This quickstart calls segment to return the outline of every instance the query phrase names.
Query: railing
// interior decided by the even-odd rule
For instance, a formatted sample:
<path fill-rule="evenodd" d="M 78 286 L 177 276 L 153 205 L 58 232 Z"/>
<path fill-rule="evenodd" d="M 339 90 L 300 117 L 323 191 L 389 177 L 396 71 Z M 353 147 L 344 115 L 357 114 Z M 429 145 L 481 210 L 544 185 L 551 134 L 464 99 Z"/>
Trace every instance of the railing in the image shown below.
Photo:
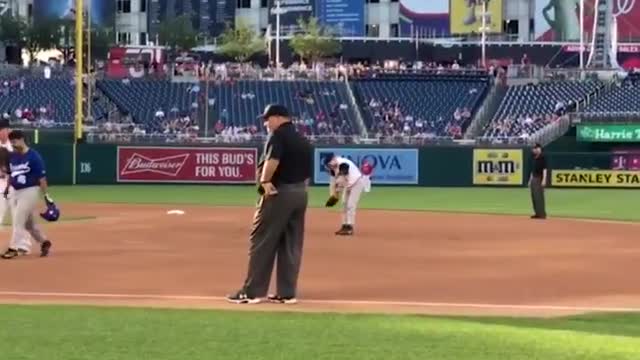
<path fill-rule="evenodd" d="M 360 136 L 368 136 L 368 131 L 364 119 L 362 115 L 362 110 L 357 101 L 355 95 L 347 77 L 344 77 L 344 85 L 345 83 L 347 93 L 349 97 L 350 103 L 352 107 L 356 117 L 356 121 L 360 130 Z"/>
<path fill-rule="evenodd" d="M 501 102 L 504 97 L 504 87 L 496 82 L 492 81 L 487 95 L 471 122 L 464 135 L 465 139 L 474 138 L 492 118 Z"/>
<path fill-rule="evenodd" d="M 307 137 L 312 144 L 319 145 L 361 145 L 384 146 L 423 146 L 427 145 L 450 146 L 474 146 L 479 145 L 488 146 L 501 144 L 520 145 L 526 145 L 530 143 L 522 139 L 513 137 L 501 138 L 455 139 L 448 137 L 426 137 L 406 136 L 372 137 L 365 138 L 358 136 L 333 136 L 320 135 Z M 132 143 L 154 145 L 161 144 L 204 145 L 250 145 L 255 146 L 264 144 L 267 135 L 241 136 L 232 136 L 194 137 L 187 135 L 150 134 L 112 133 L 87 133 L 86 138 L 87 142 L 92 143 L 127 144 Z"/>
<path fill-rule="evenodd" d="M 591 112 L 587 113 L 581 113 L 573 114 L 572 119 L 572 123 L 600 123 L 621 124 L 636 123 L 640 122 L 640 112 L 608 112 L 604 113 L 596 112 L 592 113 Z"/>
<path fill-rule="evenodd" d="M 43 129 L 52 130 L 68 130 L 74 128 L 74 122 L 54 122 L 43 124 L 36 121 L 32 122 L 28 122 L 15 120 L 10 120 L 10 127 L 13 129 L 36 129 L 45 130 Z"/>
<path fill-rule="evenodd" d="M 539 143 L 545 146 L 558 138 L 562 136 L 568 131 L 571 126 L 571 116 L 563 116 L 551 125 L 547 126 L 533 134 L 530 144 Z"/>

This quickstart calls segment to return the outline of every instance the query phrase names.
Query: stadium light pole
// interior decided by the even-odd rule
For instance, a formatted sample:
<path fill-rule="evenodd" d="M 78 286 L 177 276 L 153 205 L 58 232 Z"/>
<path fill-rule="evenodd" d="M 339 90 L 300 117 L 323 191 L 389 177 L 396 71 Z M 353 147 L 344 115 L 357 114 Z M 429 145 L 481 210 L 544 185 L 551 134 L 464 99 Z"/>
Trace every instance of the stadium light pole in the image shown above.
<path fill-rule="evenodd" d="M 280 19 L 281 13 L 281 0 L 276 0 L 276 47 L 275 45 L 276 51 L 275 57 L 276 65 L 276 75 L 279 79 L 280 67 L 280 27 L 281 17 Z"/>
<path fill-rule="evenodd" d="M 579 21 L 580 31 L 580 40 L 579 53 L 580 69 L 583 70 L 584 68 L 584 33 L 584 0 L 580 0 L 579 7 L 579 17 L 580 17 Z"/>
<path fill-rule="evenodd" d="M 75 125 L 75 140 L 76 142 L 82 138 L 83 131 L 82 127 L 83 123 L 83 54 L 83 47 L 84 43 L 83 39 L 84 27 L 84 0 L 75 0 L 76 11 L 75 22 L 75 58 L 76 62 L 75 67 L 75 117 L 74 121 Z"/>
<path fill-rule="evenodd" d="M 482 14 L 481 41 L 481 54 L 482 60 L 481 58 L 483 68 L 486 68 L 486 47 L 487 33 L 486 35 L 487 29 L 487 15 L 488 17 L 487 8 L 488 10 L 487 4 L 487 0 L 483 0 L 482 3 L 483 10 Z"/>
<path fill-rule="evenodd" d="M 205 111 L 205 123 L 204 134 L 205 138 L 208 138 L 209 130 L 209 81 L 210 71 L 208 63 L 205 67 L 204 71 L 205 77 L 205 105 L 204 103 Z"/>
<path fill-rule="evenodd" d="M 91 69 L 92 65 L 91 50 L 91 42 L 92 38 L 91 31 L 91 0 L 87 0 L 87 37 L 87 74 L 87 118 L 92 118 L 92 111 L 91 107 L 92 103 L 92 73 Z"/>

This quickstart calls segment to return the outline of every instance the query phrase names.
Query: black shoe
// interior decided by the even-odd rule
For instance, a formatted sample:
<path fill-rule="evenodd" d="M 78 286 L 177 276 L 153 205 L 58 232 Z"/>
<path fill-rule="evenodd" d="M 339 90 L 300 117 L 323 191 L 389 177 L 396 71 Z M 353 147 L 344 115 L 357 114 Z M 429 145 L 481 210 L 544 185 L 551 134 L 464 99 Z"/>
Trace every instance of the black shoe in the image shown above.
<path fill-rule="evenodd" d="M 10 248 L 9 248 L 1 255 L 2 259 L 11 259 L 16 257 L 20 255 L 19 254 L 17 250 Z"/>
<path fill-rule="evenodd" d="M 336 232 L 335 234 L 339 236 L 349 236 L 353 235 L 354 232 L 353 227 L 352 225 L 343 225 L 341 229 Z"/>
<path fill-rule="evenodd" d="M 228 302 L 238 304 L 256 304 L 260 303 L 261 300 L 259 298 L 249 297 L 244 291 L 240 291 L 236 293 L 231 295 L 229 295 L 225 298 Z"/>
<path fill-rule="evenodd" d="M 296 304 L 298 300 L 294 297 L 284 297 L 277 295 L 269 295 L 267 298 L 268 301 L 272 303 L 283 304 Z"/>
<path fill-rule="evenodd" d="M 535 215 L 531 216 L 531 219 L 535 219 L 542 220 L 546 219 L 546 216 L 542 216 Z"/>
<path fill-rule="evenodd" d="M 48 239 L 41 244 L 41 250 L 40 257 L 47 257 L 49 254 L 50 249 L 52 245 L 52 244 Z"/>

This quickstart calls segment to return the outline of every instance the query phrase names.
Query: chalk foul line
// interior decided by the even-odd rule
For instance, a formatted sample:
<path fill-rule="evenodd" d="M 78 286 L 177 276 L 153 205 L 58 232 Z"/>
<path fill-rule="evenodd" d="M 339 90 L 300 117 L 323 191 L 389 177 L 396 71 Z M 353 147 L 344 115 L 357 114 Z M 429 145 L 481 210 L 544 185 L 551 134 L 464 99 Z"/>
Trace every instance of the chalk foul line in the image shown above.
<path fill-rule="evenodd" d="M 360 300 L 330 300 L 308 299 L 302 298 L 301 303 L 324 305 L 357 306 L 378 306 L 385 307 L 389 306 L 435 308 L 456 308 L 479 309 L 508 310 L 549 311 L 594 312 L 640 312 L 640 307 L 601 307 L 579 306 L 547 305 L 507 304 L 472 303 L 436 302 L 394 301 Z M 140 300 L 181 301 L 207 301 L 216 302 L 225 301 L 224 297 L 218 296 L 178 295 L 146 294 L 123 294 L 101 293 L 43 292 L 0 291 L 0 296 L 14 297 L 83 299 Z"/>

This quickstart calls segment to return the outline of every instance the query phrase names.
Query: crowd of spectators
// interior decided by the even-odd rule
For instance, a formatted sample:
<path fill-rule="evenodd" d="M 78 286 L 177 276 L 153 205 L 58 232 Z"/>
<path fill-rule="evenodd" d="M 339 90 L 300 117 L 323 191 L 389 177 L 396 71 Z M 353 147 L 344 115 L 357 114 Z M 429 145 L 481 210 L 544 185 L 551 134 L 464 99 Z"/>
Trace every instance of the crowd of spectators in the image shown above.
<path fill-rule="evenodd" d="M 10 122 L 24 126 L 51 127 L 56 126 L 55 115 L 55 108 L 53 102 L 49 102 L 33 106 L 24 106 L 20 105 L 10 110 L 5 111 L 2 115 L 3 119 L 9 120 Z M 20 92 L 25 90 L 26 78 L 21 76 L 4 79 L 0 83 L 0 102 L 5 97 L 11 97 L 15 96 Z"/>
<path fill-rule="evenodd" d="M 548 114 L 544 115 L 534 115 L 522 116 L 515 118 L 507 117 L 493 121 L 487 125 L 484 132 L 485 136 L 497 137 L 500 138 L 515 137 L 523 139 L 527 139 L 534 135 L 538 131 L 544 127 L 557 121 L 561 117 L 556 114 Z"/>
<path fill-rule="evenodd" d="M 256 78 L 261 79 L 276 77 L 277 71 L 281 71 L 281 78 L 289 79 L 304 78 L 339 78 L 344 76 L 358 78 L 374 77 L 381 73 L 390 72 L 402 73 L 423 72 L 438 74 L 457 73 L 487 73 L 487 71 L 472 65 L 464 65 L 455 61 L 445 64 L 440 63 L 388 61 L 369 65 L 353 64 L 319 63 L 311 66 L 303 62 L 296 63 L 286 68 L 282 67 L 278 70 L 272 65 L 262 69 L 252 65 L 228 63 L 207 63 L 181 64 L 174 76 L 187 73 L 221 82 L 232 82 L 236 79 Z M 405 113 L 397 101 L 386 99 L 370 99 L 367 105 L 374 119 L 369 128 L 371 134 L 378 137 L 407 136 L 427 138 L 443 136 L 460 140 L 472 117 L 470 109 L 460 107 L 449 117 L 430 118 Z M 104 133 L 105 138 L 120 133 L 135 135 L 149 135 L 160 134 L 187 139 L 197 137 L 200 130 L 195 114 L 183 115 L 176 109 L 157 109 L 154 126 L 135 124 L 129 116 L 124 116 L 122 120 L 109 119 L 96 124 L 96 130 Z M 298 130 L 306 135 L 340 136 L 354 133 L 348 117 L 340 113 L 348 110 L 348 105 L 334 101 L 331 111 L 311 113 L 303 112 L 294 116 L 292 120 Z M 514 119 L 505 118 L 491 123 L 486 131 L 499 136 L 516 133 L 523 138 L 532 135 L 538 125 L 553 122 L 558 116 L 547 115 Z M 218 118 L 213 119 L 213 130 L 208 134 L 220 136 L 228 141 L 245 140 L 265 133 L 260 124 L 243 127 L 233 125 L 234 121 L 227 110 L 223 108 Z M 53 104 L 45 104 L 37 109 L 19 108 L 10 113 L 6 113 L 2 116 L 18 122 L 44 127 L 55 126 L 55 109 Z M 306 105 L 314 105 L 320 96 L 336 96 L 330 91 L 315 93 L 301 90 L 295 98 Z M 10 96 L 12 91 L 24 90 L 24 78 L 0 83 L 0 96 Z M 257 97 L 252 91 L 245 91 L 236 95 L 244 101 L 254 101 Z M 488 71 L 496 73 L 497 69 L 493 67 Z M 191 91 L 196 91 L 197 84 Z"/>
<path fill-rule="evenodd" d="M 427 138 L 442 136 L 460 140 L 463 136 L 463 130 L 469 124 L 472 114 L 468 108 L 457 108 L 450 118 L 445 118 L 441 116 L 435 119 L 427 119 L 423 117 L 404 113 L 401 108 L 398 101 L 394 101 L 387 99 L 380 100 L 374 99 L 370 99 L 367 105 L 373 118 L 371 125 L 369 130 L 378 137 L 401 136 L 409 136 Z"/>

